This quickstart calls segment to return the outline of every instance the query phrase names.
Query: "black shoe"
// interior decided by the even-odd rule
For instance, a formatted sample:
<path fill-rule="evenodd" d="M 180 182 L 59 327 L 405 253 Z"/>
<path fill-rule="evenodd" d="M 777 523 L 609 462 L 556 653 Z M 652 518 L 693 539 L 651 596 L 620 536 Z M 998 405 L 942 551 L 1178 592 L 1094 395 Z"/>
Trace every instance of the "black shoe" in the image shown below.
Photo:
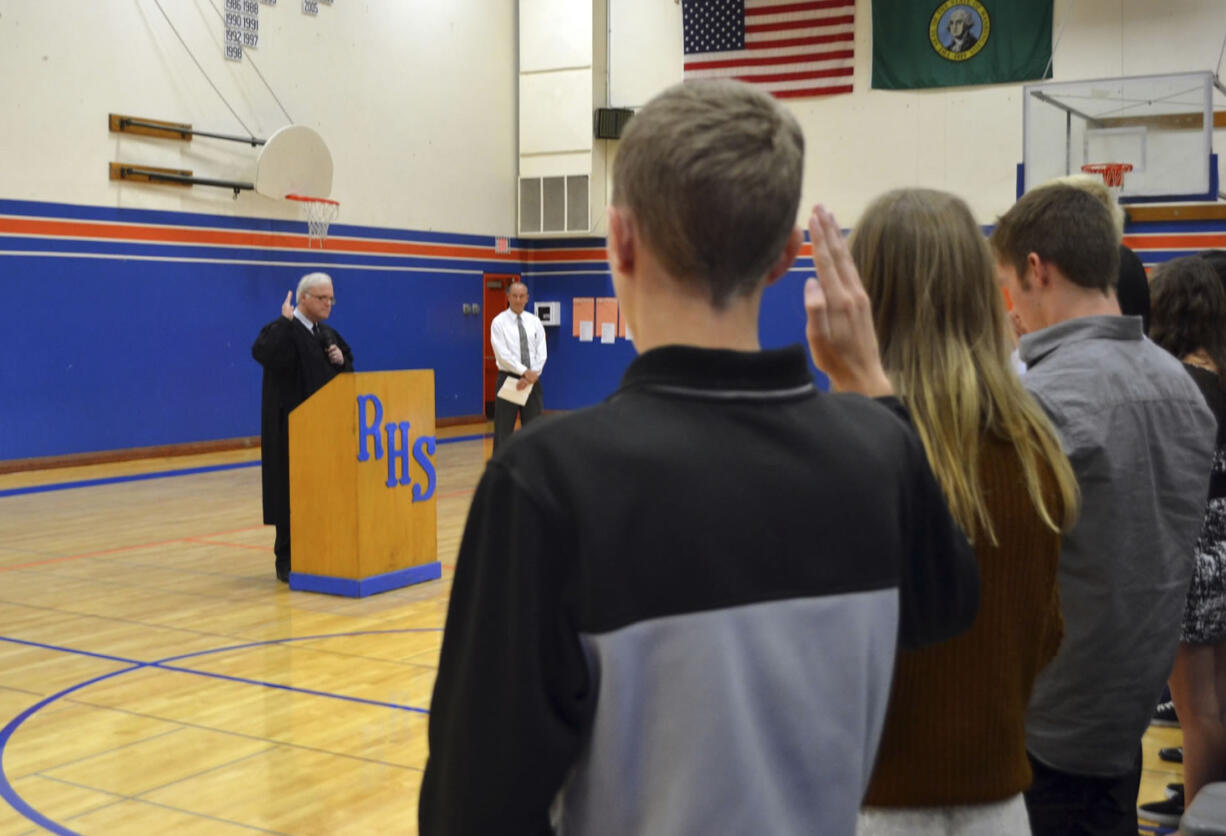
<path fill-rule="evenodd" d="M 1138 817 L 1168 827 L 1177 827 L 1184 812 L 1184 798 L 1182 788 L 1175 796 L 1162 801 L 1138 805 Z"/>
<path fill-rule="evenodd" d="M 1163 791 L 1168 799 L 1172 799 L 1176 798 L 1183 799 L 1184 795 L 1184 783 L 1168 783 Z"/>
<path fill-rule="evenodd" d="M 278 567 L 276 569 L 276 576 L 278 580 L 285 583 L 289 583 L 290 567 Z"/>
<path fill-rule="evenodd" d="M 1183 746 L 1176 747 L 1164 747 L 1159 750 L 1159 756 L 1162 761 L 1181 764 L 1183 763 Z"/>
<path fill-rule="evenodd" d="M 1156 707 L 1151 721 L 1151 725 L 1160 726 L 1177 727 L 1180 725 L 1173 701 L 1166 701 L 1161 703 Z"/>

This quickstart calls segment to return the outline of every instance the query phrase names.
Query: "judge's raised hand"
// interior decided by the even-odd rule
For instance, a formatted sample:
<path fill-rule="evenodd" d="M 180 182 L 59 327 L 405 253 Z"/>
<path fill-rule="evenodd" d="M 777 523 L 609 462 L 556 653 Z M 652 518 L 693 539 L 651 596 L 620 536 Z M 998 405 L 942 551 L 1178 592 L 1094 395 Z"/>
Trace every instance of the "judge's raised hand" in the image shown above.
<path fill-rule="evenodd" d="M 814 364 L 828 376 L 836 390 L 863 394 L 872 397 L 889 395 L 894 392 L 881 363 L 868 297 L 835 218 L 820 205 L 813 208 L 809 223 L 810 234 L 817 277 L 806 280 L 804 291 L 804 301 L 807 317 L 806 334 Z"/>
<path fill-rule="evenodd" d="M 288 292 L 281 308 L 281 312 L 282 316 L 288 319 L 292 319 L 294 314 L 294 309 L 292 304 L 293 296 L 293 292 L 292 290 Z"/>

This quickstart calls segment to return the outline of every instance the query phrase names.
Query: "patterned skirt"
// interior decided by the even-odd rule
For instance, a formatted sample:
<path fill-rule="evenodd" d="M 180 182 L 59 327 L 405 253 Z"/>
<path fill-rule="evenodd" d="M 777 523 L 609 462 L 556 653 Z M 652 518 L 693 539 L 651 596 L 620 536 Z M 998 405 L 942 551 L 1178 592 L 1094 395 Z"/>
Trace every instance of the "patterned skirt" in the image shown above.
<path fill-rule="evenodd" d="M 1214 644 L 1226 638 L 1226 498 L 1216 498 L 1209 501 L 1200 537 L 1195 547 L 1195 562 L 1184 613 L 1181 641 L 1190 644 Z"/>

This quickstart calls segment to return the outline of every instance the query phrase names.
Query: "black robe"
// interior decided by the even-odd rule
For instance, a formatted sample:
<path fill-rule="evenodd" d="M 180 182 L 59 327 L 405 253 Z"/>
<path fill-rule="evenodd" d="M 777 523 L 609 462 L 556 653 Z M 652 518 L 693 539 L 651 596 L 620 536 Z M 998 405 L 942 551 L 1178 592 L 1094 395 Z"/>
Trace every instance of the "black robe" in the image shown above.
<path fill-rule="evenodd" d="M 318 323 L 319 337 L 314 336 L 297 318 L 280 317 L 262 328 L 252 348 L 252 356 L 264 367 L 261 420 L 263 510 L 264 524 L 287 524 L 289 520 L 289 465 L 288 413 L 341 372 L 353 372 L 353 359 L 351 349 L 336 331 L 324 323 Z M 331 341 L 342 351 L 345 361 L 343 367 L 335 367 L 326 356 L 325 346 Z"/>

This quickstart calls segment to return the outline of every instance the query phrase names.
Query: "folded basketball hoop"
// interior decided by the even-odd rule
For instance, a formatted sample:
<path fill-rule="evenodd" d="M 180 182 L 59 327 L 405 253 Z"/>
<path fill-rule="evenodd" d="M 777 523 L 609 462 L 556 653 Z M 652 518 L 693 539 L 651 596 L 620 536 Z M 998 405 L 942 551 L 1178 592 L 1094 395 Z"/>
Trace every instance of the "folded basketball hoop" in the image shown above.
<path fill-rule="evenodd" d="M 338 214 L 340 205 L 338 201 L 323 198 L 293 194 L 286 194 L 286 199 L 295 201 L 300 203 L 308 223 L 308 246 L 317 241 L 321 248 L 327 237 L 329 226 Z"/>

